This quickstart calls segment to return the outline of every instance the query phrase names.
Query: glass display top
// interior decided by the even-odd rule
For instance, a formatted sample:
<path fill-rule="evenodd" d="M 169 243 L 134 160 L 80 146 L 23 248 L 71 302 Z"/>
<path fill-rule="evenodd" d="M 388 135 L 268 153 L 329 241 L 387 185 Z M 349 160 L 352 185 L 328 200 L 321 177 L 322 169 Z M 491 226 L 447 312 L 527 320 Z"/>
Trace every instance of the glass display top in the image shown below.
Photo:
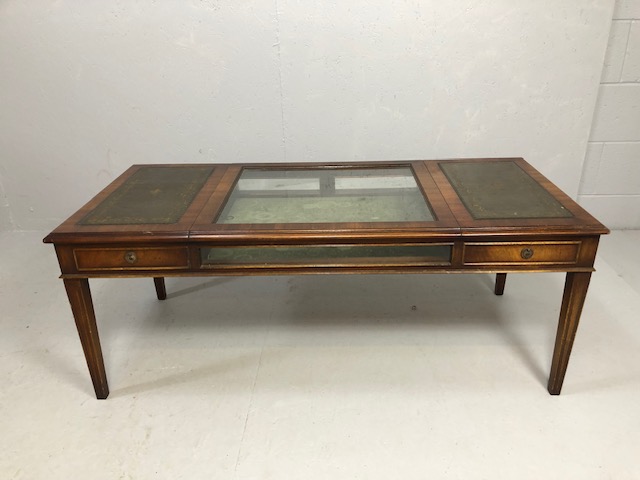
<path fill-rule="evenodd" d="M 433 213 L 418 185 L 410 166 L 379 168 L 316 168 L 302 169 L 244 168 L 239 178 L 215 223 L 224 224 L 328 223 L 357 222 L 361 223 L 380 222 L 426 222 L 435 220 Z"/>

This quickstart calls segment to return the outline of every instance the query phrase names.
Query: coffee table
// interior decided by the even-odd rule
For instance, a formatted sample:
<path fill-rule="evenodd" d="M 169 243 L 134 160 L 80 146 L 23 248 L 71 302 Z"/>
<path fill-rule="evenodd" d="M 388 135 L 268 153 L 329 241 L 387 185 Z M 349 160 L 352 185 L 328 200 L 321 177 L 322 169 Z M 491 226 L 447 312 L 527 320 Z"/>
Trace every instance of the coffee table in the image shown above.
<path fill-rule="evenodd" d="M 89 278 L 153 277 L 158 299 L 166 299 L 164 276 L 334 274 L 496 272 L 495 295 L 503 294 L 507 272 L 567 272 L 548 386 L 551 395 L 560 393 L 590 279 L 600 236 L 609 230 L 521 158 L 339 163 L 134 165 L 43 240 L 54 245 L 97 398 L 105 399 L 109 392 L 89 284 Z"/>

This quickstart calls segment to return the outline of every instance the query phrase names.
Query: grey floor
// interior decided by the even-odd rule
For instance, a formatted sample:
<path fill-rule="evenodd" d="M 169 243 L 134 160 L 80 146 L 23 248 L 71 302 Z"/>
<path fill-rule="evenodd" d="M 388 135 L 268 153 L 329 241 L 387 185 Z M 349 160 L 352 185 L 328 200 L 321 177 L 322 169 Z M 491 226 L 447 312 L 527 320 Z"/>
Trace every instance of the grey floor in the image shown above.
<path fill-rule="evenodd" d="M 545 389 L 564 278 L 562 274 L 510 274 L 504 297 L 493 296 L 491 275 L 329 276 L 168 279 L 169 300 L 157 302 L 151 279 L 96 280 L 92 286 L 111 391 L 108 401 L 95 400 L 52 248 L 39 243 L 45 232 L 0 234 L 0 479 L 8 479 L 394 479 L 639 479 L 640 439 L 640 231 L 623 231 L 604 237 L 561 397 L 550 397 Z"/>

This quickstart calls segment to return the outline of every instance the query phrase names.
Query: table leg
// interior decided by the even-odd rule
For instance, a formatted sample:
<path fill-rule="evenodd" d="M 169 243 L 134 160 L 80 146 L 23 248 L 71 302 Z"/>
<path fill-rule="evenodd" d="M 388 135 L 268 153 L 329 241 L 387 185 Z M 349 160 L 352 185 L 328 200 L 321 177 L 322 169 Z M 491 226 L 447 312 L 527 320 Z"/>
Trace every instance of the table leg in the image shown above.
<path fill-rule="evenodd" d="M 165 300 L 167 296 L 165 284 L 165 281 L 163 277 L 155 277 L 154 279 L 155 289 L 156 287 L 157 298 L 160 300 Z"/>
<path fill-rule="evenodd" d="M 105 399 L 109 395 L 109 391 L 101 348 L 98 333 L 94 311 L 88 279 L 83 278 L 79 279 L 63 279 L 83 349 L 94 387 L 97 399 Z"/>
<path fill-rule="evenodd" d="M 578 325 L 588 288 L 591 275 L 591 272 L 581 272 L 577 273 L 571 272 L 566 275 L 565 286 L 559 320 L 548 386 L 549 393 L 553 395 L 559 395 L 561 391 L 562 386 Z"/>
<path fill-rule="evenodd" d="M 497 273 L 496 276 L 496 280 L 495 287 L 494 291 L 495 295 L 503 295 L 504 291 L 507 274 L 508 273 Z"/>

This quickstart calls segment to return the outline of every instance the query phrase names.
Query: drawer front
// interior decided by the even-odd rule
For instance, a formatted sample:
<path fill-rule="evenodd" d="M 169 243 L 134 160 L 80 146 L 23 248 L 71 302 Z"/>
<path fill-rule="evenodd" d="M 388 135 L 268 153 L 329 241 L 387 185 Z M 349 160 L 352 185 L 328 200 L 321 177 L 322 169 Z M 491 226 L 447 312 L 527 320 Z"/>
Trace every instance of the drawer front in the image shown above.
<path fill-rule="evenodd" d="M 466 243 L 464 250 L 464 265 L 538 265 L 561 264 L 577 264 L 581 242 L 569 242 L 547 242 L 488 243 Z"/>
<path fill-rule="evenodd" d="M 167 247 L 163 248 L 147 247 L 134 247 L 130 248 L 79 248 L 74 250 L 75 263 L 78 271 L 101 270 L 165 270 L 184 269 L 189 267 L 188 249 L 184 247 Z"/>

